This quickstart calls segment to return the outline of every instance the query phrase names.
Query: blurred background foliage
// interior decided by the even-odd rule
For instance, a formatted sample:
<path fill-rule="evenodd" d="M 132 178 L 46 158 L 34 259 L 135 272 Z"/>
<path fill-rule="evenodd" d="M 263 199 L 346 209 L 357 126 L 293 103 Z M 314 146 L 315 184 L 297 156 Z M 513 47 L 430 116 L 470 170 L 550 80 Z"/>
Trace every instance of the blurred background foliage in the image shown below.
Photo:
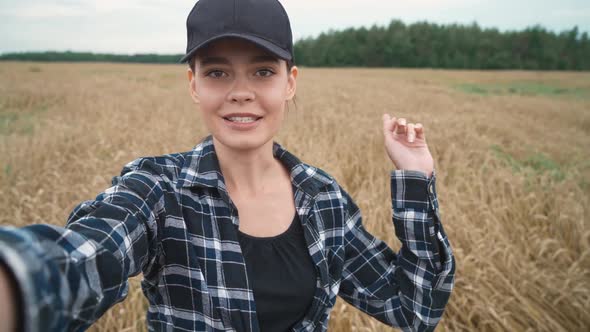
<path fill-rule="evenodd" d="M 299 40 L 294 44 L 295 60 L 298 65 L 318 67 L 390 67 L 468 69 L 516 69 L 539 70 L 590 70 L 590 40 L 587 32 L 580 32 L 577 27 L 561 32 L 553 32 L 539 25 L 534 26 L 518 31 L 501 31 L 496 28 L 482 28 L 476 23 L 468 25 L 454 24 L 443 25 L 425 22 L 406 24 L 399 20 L 392 20 L 388 26 L 377 26 L 331 30 L 317 36 Z M 183 54 L 164 55 L 160 54 L 102 54 L 86 52 L 28 52 L 0 54 L 0 60 L 129 62 L 144 63 L 177 63 Z"/>

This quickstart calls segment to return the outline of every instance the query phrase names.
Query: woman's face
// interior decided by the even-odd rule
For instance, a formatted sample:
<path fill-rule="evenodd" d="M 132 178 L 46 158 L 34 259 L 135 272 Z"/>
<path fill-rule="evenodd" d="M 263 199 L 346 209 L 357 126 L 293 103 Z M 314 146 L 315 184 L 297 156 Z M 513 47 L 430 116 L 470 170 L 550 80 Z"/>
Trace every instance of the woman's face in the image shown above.
<path fill-rule="evenodd" d="M 198 53 L 195 63 L 195 71 L 188 70 L 189 85 L 192 98 L 200 105 L 200 110 L 203 121 L 213 136 L 220 142 L 229 148 L 242 150 L 258 148 L 271 140 L 279 130 L 282 124 L 286 102 L 294 97 L 296 86 L 297 67 L 293 67 L 288 73 L 285 61 L 277 58 L 254 44 L 241 39 L 225 38 L 212 43 Z"/>

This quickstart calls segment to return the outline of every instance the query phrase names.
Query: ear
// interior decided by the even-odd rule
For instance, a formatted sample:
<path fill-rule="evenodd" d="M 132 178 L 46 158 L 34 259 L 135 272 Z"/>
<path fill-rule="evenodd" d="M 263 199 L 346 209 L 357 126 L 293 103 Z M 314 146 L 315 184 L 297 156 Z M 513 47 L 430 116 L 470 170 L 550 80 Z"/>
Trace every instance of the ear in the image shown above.
<path fill-rule="evenodd" d="M 195 73 L 189 68 L 187 69 L 187 73 L 189 84 L 189 92 L 191 96 L 191 97 L 196 104 L 200 104 L 199 96 L 198 91 L 197 93 L 195 78 Z"/>
<path fill-rule="evenodd" d="M 290 71 L 288 75 L 287 93 L 287 97 L 286 99 L 287 101 L 293 99 L 294 95 L 295 97 L 296 90 L 297 84 L 296 86 L 296 81 L 298 73 L 298 68 L 295 66 L 293 66 Z"/>

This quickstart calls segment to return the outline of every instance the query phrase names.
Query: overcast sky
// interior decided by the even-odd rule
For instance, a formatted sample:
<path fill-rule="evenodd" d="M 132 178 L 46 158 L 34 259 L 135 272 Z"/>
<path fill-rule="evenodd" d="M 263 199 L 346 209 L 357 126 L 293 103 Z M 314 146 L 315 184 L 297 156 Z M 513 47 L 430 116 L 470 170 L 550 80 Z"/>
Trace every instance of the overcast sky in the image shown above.
<path fill-rule="evenodd" d="M 186 46 L 185 21 L 188 13 L 194 4 L 194 0 L 0 0 L 0 53 L 23 51 L 66 50 L 117 53 L 183 53 Z M 577 25 L 581 31 L 590 31 L 590 0 L 354 0 L 282 0 L 291 20 L 295 40 L 308 36 L 315 36 L 324 30 L 375 25 L 384 25 L 394 18 L 410 23 L 424 20 L 437 23 L 459 23 L 468 24 L 475 21 L 482 27 L 496 27 L 502 30 L 521 29 L 538 23 L 553 31 L 563 31 Z"/>

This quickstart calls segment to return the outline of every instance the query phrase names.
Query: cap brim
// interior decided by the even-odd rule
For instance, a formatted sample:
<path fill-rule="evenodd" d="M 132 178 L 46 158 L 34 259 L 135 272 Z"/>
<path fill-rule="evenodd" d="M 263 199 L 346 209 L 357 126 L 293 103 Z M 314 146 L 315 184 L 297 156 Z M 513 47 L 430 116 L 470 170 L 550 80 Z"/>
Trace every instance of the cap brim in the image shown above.
<path fill-rule="evenodd" d="M 254 43 L 273 54 L 282 59 L 287 60 L 291 60 L 292 57 L 290 53 L 271 42 L 265 39 L 251 35 L 242 34 L 236 33 L 226 33 L 211 38 L 194 47 L 185 55 L 179 60 L 179 63 L 185 63 L 194 55 L 196 51 L 202 48 L 213 41 L 218 40 L 224 38 L 231 37 L 243 39 Z"/>

